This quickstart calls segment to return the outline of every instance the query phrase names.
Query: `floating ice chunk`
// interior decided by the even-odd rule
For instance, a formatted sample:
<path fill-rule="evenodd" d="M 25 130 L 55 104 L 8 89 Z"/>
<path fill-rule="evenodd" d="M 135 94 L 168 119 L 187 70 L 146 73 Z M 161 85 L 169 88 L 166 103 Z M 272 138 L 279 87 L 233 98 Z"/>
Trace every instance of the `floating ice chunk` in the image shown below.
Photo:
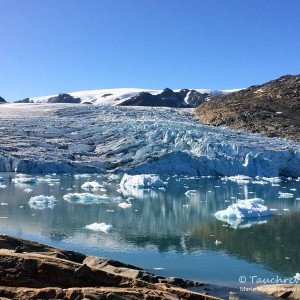
<path fill-rule="evenodd" d="M 290 191 L 296 191 L 298 189 L 294 188 L 291 188 Z"/>
<path fill-rule="evenodd" d="M 85 178 L 90 178 L 91 176 L 91 174 L 78 174 L 74 175 L 75 180 L 76 179 Z"/>
<path fill-rule="evenodd" d="M 164 270 L 164 268 L 162 267 L 153 267 L 154 270 Z"/>
<path fill-rule="evenodd" d="M 90 229 L 88 230 L 99 231 L 106 233 L 109 233 L 113 231 L 113 226 L 110 224 L 102 223 L 98 223 L 96 222 L 85 226 L 85 228 Z"/>
<path fill-rule="evenodd" d="M 222 244 L 222 242 L 218 240 L 216 240 L 215 243 L 217 245 Z"/>
<path fill-rule="evenodd" d="M 0 176 L 0 182 L 4 181 L 4 178 Z"/>
<path fill-rule="evenodd" d="M 291 193 L 287 193 L 279 191 L 279 195 L 278 198 L 292 198 L 295 196 Z"/>
<path fill-rule="evenodd" d="M 215 213 L 215 217 L 220 220 L 223 221 L 227 222 L 227 220 L 234 219 L 256 218 L 265 217 L 269 215 L 270 215 L 270 210 L 265 206 L 261 204 L 264 203 L 264 200 L 259 198 L 252 198 L 254 199 L 243 200 L 239 200 L 235 203 L 229 206 L 226 210 L 222 210 Z"/>
<path fill-rule="evenodd" d="M 69 193 L 65 195 L 64 194 L 63 199 L 71 203 L 88 204 L 94 204 L 92 203 L 98 204 L 103 203 L 107 203 L 110 199 L 106 194 L 102 195 L 96 195 L 89 193 Z"/>
<path fill-rule="evenodd" d="M 15 184 L 33 184 L 37 183 L 37 178 L 35 177 L 29 177 L 23 174 L 19 174 L 19 176 L 18 174 L 14 180 L 13 178 L 13 182 L 15 182 Z"/>
<path fill-rule="evenodd" d="M 0 189 L 4 189 L 7 188 L 7 185 L 1 184 L 0 185 Z"/>
<path fill-rule="evenodd" d="M 54 178 L 50 175 L 46 175 L 43 179 L 43 177 L 40 177 L 36 180 L 39 182 L 44 182 L 54 185 L 52 184 L 56 183 L 60 182 L 60 179 L 58 178 Z"/>
<path fill-rule="evenodd" d="M 121 202 L 123 203 L 119 203 L 118 206 L 124 209 L 131 208 L 132 206 L 132 204 L 127 202 Z"/>
<path fill-rule="evenodd" d="M 255 184 L 263 185 L 268 184 L 268 182 L 261 180 L 255 180 L 250 183 Z"/>
<path fill-rule="evenodd" d="M 125 174 L 122 179 L 120 183 L 120 186 L 126 187 L 141 188 L 139 189 L 148 188 L 155 188 L 164 187 L 165 183 L 161 180 L 159 176 L 154 174 L 150 174 L 132 175 Z"/>
<path fill-rule="evenodd" d="M 300 281 L 300 273 L 296 273 L 296 275 L 292 278 L 294 278 L 299 281 Z"/>
<path fill-rule="evenodd" d="M 195 190 L 189 190 L 185 192 L 185 194 L 187 197 L 191 197 L 192 195 L 196 195 L 197 191 Z"/>
<path fill-rule="evenodd" d="M 103 186 L 98 183 L 99 182 L 93 181 L 91 182 L 85 182 L 81 187 L 82 189 L 89 190 L 97 190 L 102 188 Z"/>
<path fill-rule="evenodd" d="M 281 182 L 281 178 L 279 177 L 262 177 L 262 179 L 269 182 L 274 184 L 279 183 Z"/>
<path fill-rule="evenodd" d="M 0 205 L 3 206 L 7 206 L 9 204 L 5 202 L 1 202 Z"/>
<path fill-rule="evenodd" d="M 54 208 L 54 207 L 58 202 L 54 196 L 50 196 L 38 195 L 40 196 L 35 196 L 30 198 L 29 202 L 29 206 L 34 209 L 38 209 L 42 210 L 48 208 Z"/>
<path fill-rule="evenodd" d="M 111 174 L 108 176 L 108 180 L 113 181 L 115 181 L 119 179 L 121 177 L 119 175 L 115 174 Z"/>
<path fill-rule="evenodd" d="M 248 176 L 242 175 L 235 175 L 237 176 L 233 176 L 225 177 L 225 181 L 226 179 L 234 182 L 235 182 L 239 184 L 247 184 L 251 182 L 252 180 L 252 178 Z"/>

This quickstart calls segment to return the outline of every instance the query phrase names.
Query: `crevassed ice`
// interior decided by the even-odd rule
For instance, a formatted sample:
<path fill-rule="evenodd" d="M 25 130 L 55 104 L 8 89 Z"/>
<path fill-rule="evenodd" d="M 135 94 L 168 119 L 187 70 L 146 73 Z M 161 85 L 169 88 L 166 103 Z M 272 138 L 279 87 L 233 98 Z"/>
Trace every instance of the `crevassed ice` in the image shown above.
<path fill-rule="evenodd" d="M 223 128 L 203 125 L 194 119 L 193 110 L 185 109 L 156 108 L 144 107 L 131 107 L 72 105 L 52 105 L 48 104 L 34 105 L 24 105 L 0 106 L 0 123 L 6 125 L 0 133 L 0 140 L 5 140 L 8 135 L 12 138 L 1 147 L 0 154 L 0 171 L 13 171 L 25 173 L 86 173 L 99 172 L 107 170 L 125 172 L 129 174 L 185 174 L 194 176 L 211 175 L 219 175 L 232 176 L 239 174 L 252 177 L 257 176 L 269 177 L 286 176 L 300 177 L 300 143 L 276 138 L 266 138 L 259 135 Z M 79 156 L 68 148 L 71 146 L 86 145 Z M 22 143 L 22 147 L 15 146 Z"/>

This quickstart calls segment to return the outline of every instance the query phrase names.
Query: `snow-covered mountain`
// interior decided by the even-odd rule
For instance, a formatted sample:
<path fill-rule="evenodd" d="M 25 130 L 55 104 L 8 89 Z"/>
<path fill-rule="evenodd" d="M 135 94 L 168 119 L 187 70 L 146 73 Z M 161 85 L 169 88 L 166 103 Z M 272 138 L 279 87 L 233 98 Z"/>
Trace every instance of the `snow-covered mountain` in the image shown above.
<path fill-rule="evenodd" d="M 72 92 L 65 94 L 58 94 L 24 99 L 16 102 L 25 103 L 62 103 L 64 98 L 69 98 L 64 102 L 72 103 L 72 96 L 74 98 L 73 103 L 78 103 L 78 98 L 80 99 L 80 103 L 86 103 L 98 105 L 109 105 L 118 106 L 116 105 L 129 106 L 135 105 L 138 106 L 150 106 L 154 102 L 153 106 L 191 107 L 195 107 L 197 106 L 211 97 L 216 95 L 225 94 L 235 90 L 222 90 L 200 89 L 191 89 L 173 90 L 169 89 L 161 90 L 155 90 L 135 88 L 117 88 L 113 89 L 106 89 Z M 151 103 L 147 100 L 152 96 Z"/>

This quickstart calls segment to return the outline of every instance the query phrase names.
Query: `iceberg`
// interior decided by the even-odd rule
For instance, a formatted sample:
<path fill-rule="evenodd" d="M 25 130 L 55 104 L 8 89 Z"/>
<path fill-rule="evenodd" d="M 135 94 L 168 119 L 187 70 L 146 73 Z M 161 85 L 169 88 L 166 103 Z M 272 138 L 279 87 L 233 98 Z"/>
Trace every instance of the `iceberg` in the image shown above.
<path fill-rule="evenodd" d="M 37 183 L 38 179 L 35 177 L 29 177 L 26 175 L 22 174 L 18 174 L 14 180 L 13 178 L 13 182 L 16 184 L 29 184 L 31 185 Z"/>
<path fill-rule="evenodd" d="M 85 228 L 90 229 L 88 230 L 99 231 L 106 233 L 109 233 L 113 231 L 113 226 L 109 224 L 103 223 L 98 223 L 96 222 L 85 226 Z"/>
<path fill-rule="evenodd" d="M 295 196 L 291 193 L 283 192 L 279 191 L 279 195 L 278 198 L 292 198 Z"/>
<path fill-rule="evenodd" d="M 125 174 L 122 179 L 120 183 L 121 188 L 122 187 L 127 187 L 141 189 L 153 188 L 157 188 L 164 187 L 165 183 L 162 181 L 158 175 L 152 174 L 131 175 Z"/>
<path fill-rule="evenodd" d="M 225 179 L 235 182 L 239 184 L 247 184 L 251 182 L 252 180 L 252 178 L 248 176 L 242 175 L 235 175 L 237 176 L 233 176 L 225 177 Z"/>
<path fill-rule="evenodd" d="M 255 218 L 261 218 L 269 216 L 271 213 L 267 206 L 263 205 L 264 201 L 263 199 L 258 198 L 255 198 L 251 199 L 243 200 L 239 200 L 235 203 L 227 207 L 227 209 L 219 211 L 215 213 L 215 217 L 220 220 L 223 221 L 230 223 L 230 221 L 235 220 L 239 220 Z"/>
<path fill-rule="evenodd" d="M 63 199 L 71 203 L 88 204 L 94 204 L 109 203 L 107 202 L 111 199 L 106 195 L 96 195 L 89 193 L 69 193 L 65 195 L 64 194 Z"/>
<path fill-rule="evenodd" d="M 82 189 L 89 190 L 97 190 L 103 188 L 103 186 L 98 183 L 99 182 L 93 181 L 91 182 L 85 182 L 81 187 Z"/>
<path fill-rule="evenodd" d="M 125 209 L 133 207 L 132 206 L 132 204 L 127 202 L 123 202 L 118 204 L 119 207 Z"/>
<path fill-rule="evenodd" d="M 35 196 L 30 198 L 29 202 L 29 206 L 34 209 L 37 209 L 42 210 L 48 208 L 54 208 L 54 207 L 58 202 L 54 196 L 50 196 L 38 195 L 40 196 Z"/>

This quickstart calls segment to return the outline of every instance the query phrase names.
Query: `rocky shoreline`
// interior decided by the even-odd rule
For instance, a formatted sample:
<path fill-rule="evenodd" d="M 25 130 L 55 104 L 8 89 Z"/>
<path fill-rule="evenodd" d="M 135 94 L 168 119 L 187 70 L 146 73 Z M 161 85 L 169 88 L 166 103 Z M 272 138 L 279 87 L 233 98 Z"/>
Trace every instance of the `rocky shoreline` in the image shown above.
<path fill-rule="evenodd" d="M 208 299 L 220 299 L 211 296 L 187 290 L 188 287 L 202 286 L 206 284 L 177 278 L 168 278 L 152 274 L 137 267 L 109 259 L 87 256 L 79 253 L 46 246 L 38 243 L 4 235 L 0 235 L 0 299 L 7 299 Z"/>
<path fill-rule="evenodd" d="M 148 272 L 138 267 L 110 259 L 85 255 L 77 252 L 65 250 L 18 238 L 0 234 L 0 299 L 111 299 L 166 299 L 196 299 L 207 300 L 230 299 L 272 299 L 276 298 L 289 299 L 300 299 L 298 286 L 277 285 L 256 287 L 256 290 L 265 294 L 249 292 L 241 294 L 238 289 L 211 285 L 210 284 L 173 277 L 162 277 Z"/>

